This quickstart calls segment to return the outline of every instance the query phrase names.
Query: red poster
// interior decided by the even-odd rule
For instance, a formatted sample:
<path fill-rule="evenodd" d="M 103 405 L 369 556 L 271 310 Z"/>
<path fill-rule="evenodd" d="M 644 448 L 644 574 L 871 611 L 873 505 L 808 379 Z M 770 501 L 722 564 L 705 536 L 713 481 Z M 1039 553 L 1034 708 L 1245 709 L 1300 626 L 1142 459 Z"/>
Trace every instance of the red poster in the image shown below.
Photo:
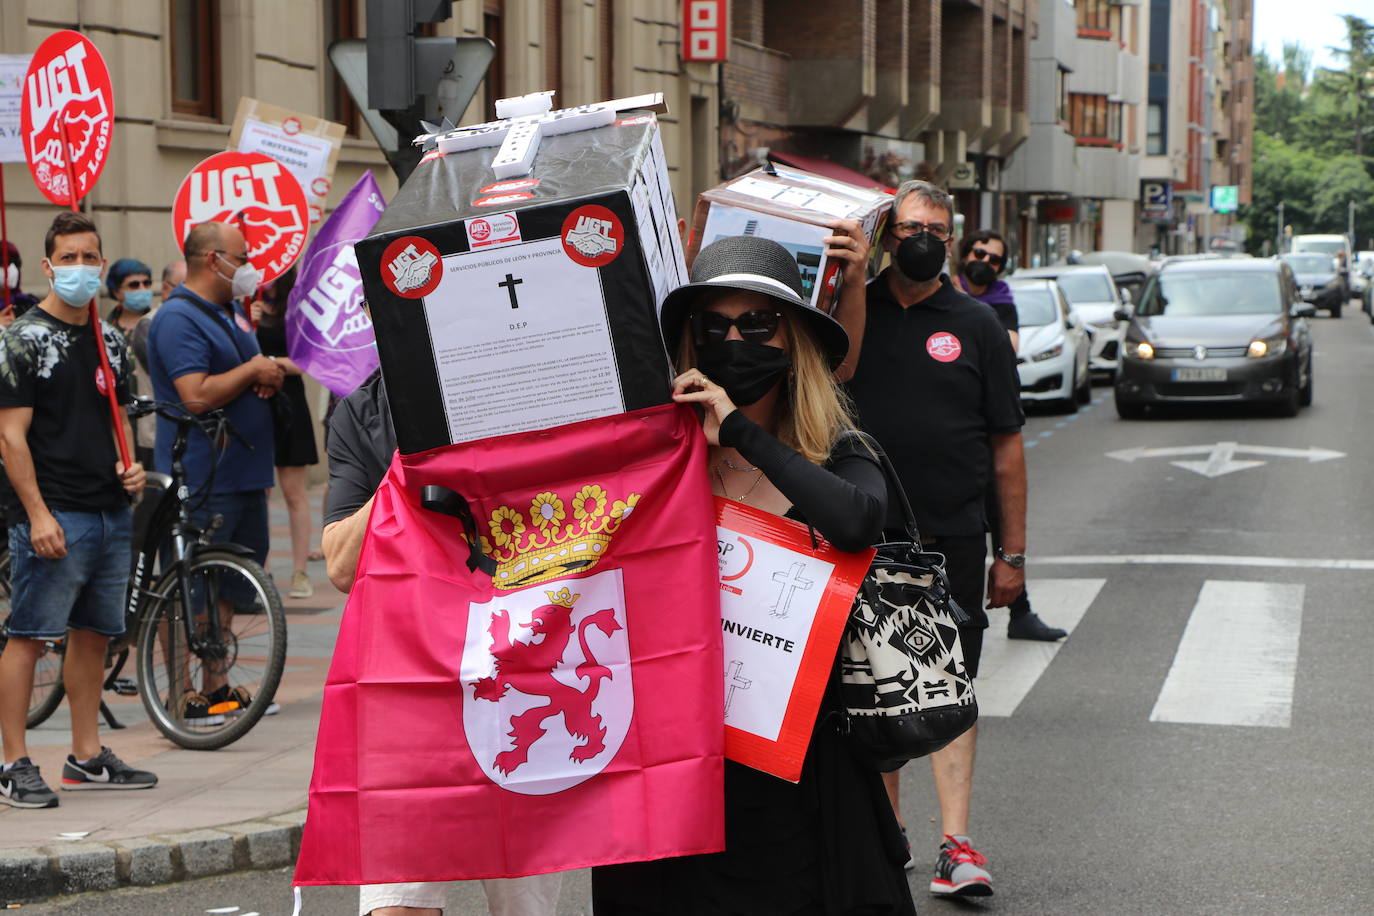
<path fill-rule="evenodd" d="M 173 233 L 179 249 L 191 228 L 205 221 L 234 222 L 244 234 L 252 264 L 264 272 L 263 283 L 268 283 L 287 271 L 303 251 L 309 224 L 309 211 L 305 193 L 299 182 L 287 168 L 265 154 L 228 151 L 213 155 L 198 164 L 184 179 L 176 195 L 173 211 Z"/>
<path fill-rule="evenodd" d="M 88 194 L 97 182 L 109 155 L 114 119 L 113 94 L 108 70 L 96 46 L 78 32 L 66 30 L 51 35 L 36 49 L 25 77 L 21 106 L 21 130 L 26 160 L 39 191 L 57 206 L 71 206 L 67 169 L 67 147 L 70 143 L 77 202 Z"/>
<path fill-rule="evenodd" d="M 728 4 L 725 0 L 683 0 L 683 28 L 682 59 L 686 61 L 709 62 L 718 62 L 726 59 L 729 46 L 727 26 Z"/>
<path fill-rule="evenodd" d="M 726 757 L 795 783 L 799 780 L 806 751 L 853 600 L 875 553 L 872 549 L 854 553 L 839 551 L 799 523 L 730 500 L 716 498 L 724 659 Z"/>
<path fill-rule="evenodd" d="M 724 845 L 719 612 L 706 448 L 695 414 L 680 406 L 667 406 L 397 456 L 376 496 L 325 689 L 307 819 L 295 877 L 296 884 L 354 884 L 506 877 L 714 851 Z M 460 519 L 421 508 L 426 485 L 450 488 Z M 468 537 L 480 539 L 487 561 L 471 567 Z"/>

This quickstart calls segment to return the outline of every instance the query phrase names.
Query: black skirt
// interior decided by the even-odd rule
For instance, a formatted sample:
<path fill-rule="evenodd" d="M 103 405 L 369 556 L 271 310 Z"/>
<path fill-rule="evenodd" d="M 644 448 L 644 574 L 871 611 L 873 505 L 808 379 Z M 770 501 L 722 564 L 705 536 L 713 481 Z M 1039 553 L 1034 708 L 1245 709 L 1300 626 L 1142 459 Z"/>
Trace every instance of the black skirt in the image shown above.
<path fill-rule="evenodd" d="M 315 434 L 302 376 L 289 374 L 284 380 L 282 390 L 291 405 L 291 419 L 288 436 L 278 436 L 275 442 L 275 467 L 297 467 L 317 464 L 319 460 L 315 439 Z"/>
<path fill-rule="evenodd" d="M 800 782 L 795 785 L 727 760 L 725 772 L 726 852 L 594 868 L 592 878 L 595 916 L 636 916 L 652 914 L 680 914 L 684 916 L 811 916 L 914 916 L 915 908 L 904 872 L 906 849 L 879 773 L 857 762 L 832 724 L 823 716 L 809 747 Z"/>

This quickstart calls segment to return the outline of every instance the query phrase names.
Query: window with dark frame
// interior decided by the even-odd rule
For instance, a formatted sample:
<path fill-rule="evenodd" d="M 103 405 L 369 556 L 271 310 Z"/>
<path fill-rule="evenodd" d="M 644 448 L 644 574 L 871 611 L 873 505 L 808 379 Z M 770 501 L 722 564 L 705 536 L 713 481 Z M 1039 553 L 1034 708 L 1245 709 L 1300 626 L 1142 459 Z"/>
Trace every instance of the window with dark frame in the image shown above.
<path fill-rule="evenodd" d="M 174 114 L 213 120 L 220 119 L 220 70 L 219 47 L 221 42 L 218 0 L 170 0 L 169 9 L 171 68 L 171 106 Z"/>
<path fill-rule="evenodd" d="M 331 63 L 325 79 L 325 116 L 329 119 L 345 125 L 347 137 L 360 137 L 360 113 L 341 77 Z M 334 40 L 360 38 L 358 23 L 358 0 L 325 0 L 324 6 L 326 49 Z"/>
<path fill-rule="evenodd" d="M 495 53 L 484 79 L 483 116 L 490 120 L 495 120 L 495 104 L 498 99 L 506 98 L 504 74 L 504 53 L 502 7 L 500 0 L 485 0 L 483 20 L 483 35 L 492 42 L 495 48 Z"/>

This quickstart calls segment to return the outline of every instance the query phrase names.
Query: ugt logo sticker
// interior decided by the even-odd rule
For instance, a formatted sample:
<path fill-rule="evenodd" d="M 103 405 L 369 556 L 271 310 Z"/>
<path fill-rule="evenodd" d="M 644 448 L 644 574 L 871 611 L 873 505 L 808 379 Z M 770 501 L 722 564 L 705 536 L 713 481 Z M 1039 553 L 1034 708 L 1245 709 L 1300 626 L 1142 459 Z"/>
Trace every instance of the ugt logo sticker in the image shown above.
<path fill-rule="evenodd" d="M 929 337 L 926 343 L 927 352 L 934 359 L 943 363 L 948 363 L 958 359 L 962 351 L 961 341 L 951 332 L 937 331 Z"/>
<path fill-rule="evenodd" d="M 384 284 L 396 295 L 410 299 L 422 298 L 437 288 L 442 275 L 440 268 L 441 259 L 437 248 L 427 240 L 416 236 L 404 236 L 391 242 L 383 253 L 381 267 Z"/>
<path fill-rule="evenodd" d="M 585 205 L 572 211 L 564 221 L 561 232 L 562 243 L 568 258 L 584 267 L 601 267 L 614 261 L 622 249 L 624 241 L 624 230 L 620 220 L 611 210 L 599 205 Z"/>

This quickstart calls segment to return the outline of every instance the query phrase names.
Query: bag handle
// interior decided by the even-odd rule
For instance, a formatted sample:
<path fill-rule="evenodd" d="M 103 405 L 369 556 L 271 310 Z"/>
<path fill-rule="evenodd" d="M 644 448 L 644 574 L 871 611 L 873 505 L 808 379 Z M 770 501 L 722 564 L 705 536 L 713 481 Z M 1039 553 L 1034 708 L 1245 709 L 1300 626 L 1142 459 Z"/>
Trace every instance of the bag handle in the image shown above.
<path fill-rule="evenodd" d="M 905 490 L 889 458 L 878 442 L 870 435 L 858 430 L 851 430 L 850 434 L 856 437 L 875 455 L 883 471 L 890 495 L 895 494 L 903 520 L 905 532 L 913 544 L 920 548 L 921 540 L 915 515 Z"/>

